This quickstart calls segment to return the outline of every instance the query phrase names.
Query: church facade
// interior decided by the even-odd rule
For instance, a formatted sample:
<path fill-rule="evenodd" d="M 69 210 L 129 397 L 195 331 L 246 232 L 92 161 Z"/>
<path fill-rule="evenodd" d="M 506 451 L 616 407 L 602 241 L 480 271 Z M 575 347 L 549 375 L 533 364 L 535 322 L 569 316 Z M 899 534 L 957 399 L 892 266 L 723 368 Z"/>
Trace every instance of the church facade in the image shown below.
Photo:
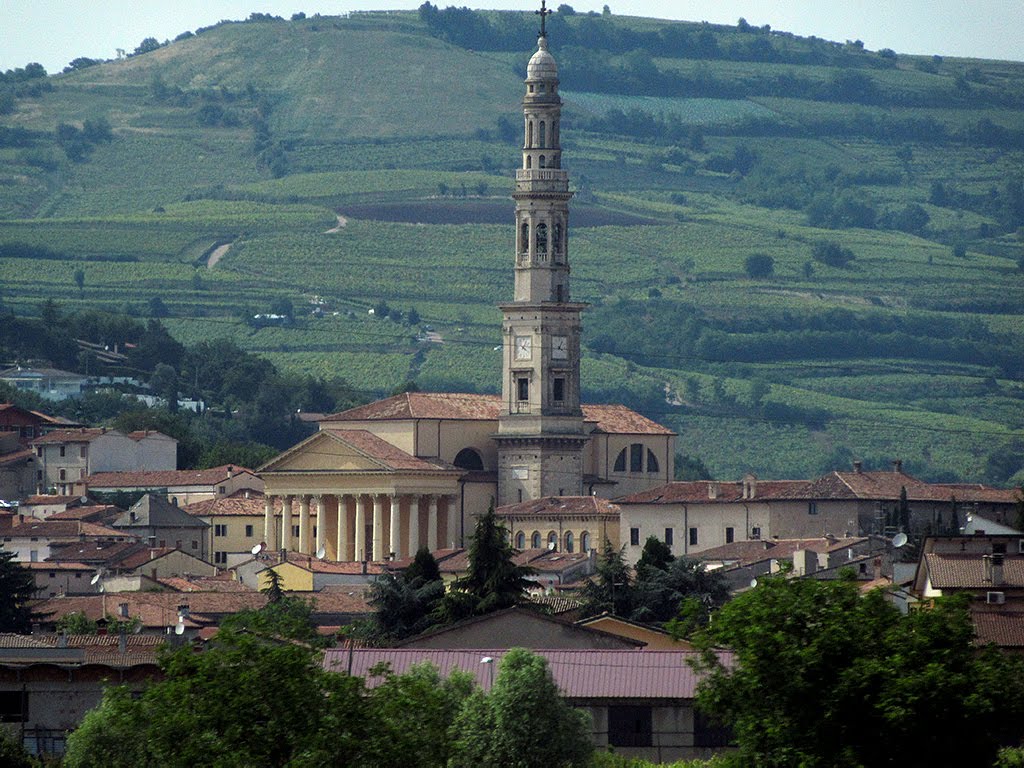
<path fill-rule="evenodd" d="M 560 137 L 561 107 L 557 66 L 543 29 L 525 81 L 522 165 L 516 172 L 513 301 L 501 305 L 503 370 L 500 395 L 445 393 L 405 393 L 323 418 L 319 432 L 274 458 L 258 471 L 265 483 L 264 545 L 344 561 L 377 561 L 408 556 L 424 546 L 432 549 L 463 545 L 478 517 L 492 504 L 513 507 L 545 499 L 615 498 L 661 485 L 672 480 L 676 434 L 622 405 L 590 405 L 581 403 L 580 378 L 582 314 L 587 304 L 571 301 L 569 253 L 569 176 L 562 166 Z M 596 524 L 593 530 L 574 531 L 544 542 L 557 548 L 598 547 L 604 538 L 619 538 Z"/>

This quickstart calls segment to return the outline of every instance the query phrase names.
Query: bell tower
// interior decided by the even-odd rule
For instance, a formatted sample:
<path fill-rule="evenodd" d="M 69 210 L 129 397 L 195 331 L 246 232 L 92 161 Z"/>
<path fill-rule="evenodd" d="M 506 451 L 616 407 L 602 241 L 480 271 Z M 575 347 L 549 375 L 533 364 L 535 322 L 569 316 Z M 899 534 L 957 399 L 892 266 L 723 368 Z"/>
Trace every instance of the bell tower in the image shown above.
<path fill-rule="evenodd" d="M 570 192 L 567 172 L 561 168 L 560 126 L 561 108 L 557 64 L 548 49 L 545 18 L 550 12 L 542 0 L 540 33 L 537 50 L 528 63 L 523 104 L 524 134 L 521 169 L 517 169 L 514 194 L 516 231 L 513 302 L 499 305 L 503 315 L 503 365 L 502 404 L 497 439 L 499 458 L 498 505 L 550 496 L 583 494 L 583 448 L 586 442 L 580 399 L 580 315 L 587 304 L 571 302 L 569 287 L 568 229 Z"/>

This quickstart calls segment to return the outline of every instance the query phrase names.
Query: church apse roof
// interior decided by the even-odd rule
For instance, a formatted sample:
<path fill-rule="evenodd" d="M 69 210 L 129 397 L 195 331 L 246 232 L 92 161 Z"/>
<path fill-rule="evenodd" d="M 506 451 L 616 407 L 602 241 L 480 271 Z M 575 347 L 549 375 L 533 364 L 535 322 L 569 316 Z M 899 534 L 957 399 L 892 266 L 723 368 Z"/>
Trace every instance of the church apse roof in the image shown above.
<path fill-rule="evenodd" d="M 434 419 L 445 420 L 497 421 L 501 412 L 501 396 L 488 394 L 407 392 L 325 417 L 321 422 L 329 429 L 334 423 L 386 420 Z M 595 425 L 595 432 L 611 434 L 639 434 L 672 435 L 672 431 L 623 405 L 600 405 L 582 404 L 584 421 Z"/>

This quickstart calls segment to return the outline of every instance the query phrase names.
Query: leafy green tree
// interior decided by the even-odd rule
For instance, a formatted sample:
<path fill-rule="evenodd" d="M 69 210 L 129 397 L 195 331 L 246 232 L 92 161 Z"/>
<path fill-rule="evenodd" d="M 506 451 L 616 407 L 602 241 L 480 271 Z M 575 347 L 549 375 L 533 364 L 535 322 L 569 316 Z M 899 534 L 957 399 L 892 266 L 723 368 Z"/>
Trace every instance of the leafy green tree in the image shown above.
<path fill-rule="evenodd" d="M 0 729 L 0 764 L 6 768 L 34 768 L 36 764 L 17 740 L 14 736 L 4 729 Z"/>
<path fill-rule="evenodd" d="M 646 541 L 637 564 L 637 574 L 643 574 L 648 569 L 652 568 L 664 571 L 675 558 L 672 553 L 670 547 L 655 536 L 649 536 Z"/>
<path fill-rule="evenodd" d="M 744 265 L 747 275 L 752 278 L 762 278 L 771 276 L 774 271 L 774 259 L 769 255 L 761 253 L 756 253 L 748 256 L 745 260 Z"/>
<path fill-rule="evenodd" d="M 65 615 L 57 622 L 57 628 L 58 632 L 70 635 L 85 635 L 96 634 L 98 630 L 97 622 L 90 619 L 82 612 L 73 612 Z"/>
<path fill-rule="evenodd" d="M 586 582 L 580 591 L 584 613 L 591 615 L 607 612 L 617 616 L 629 617 L 633 609 L 633 585 L 631 571 L 623 556 L 622 550 L 615 550 L 609 541 L 605 539 L 602 552 L 597 561 L 595 578 Z"/>
<path fill-rule="evenodd" d="M 739 763 L 749 766 L 864 767 L 882 766 L 991 765 L 999 745 L 1019 743 L 1024 731 L 1024 662 L 989 649 L 979 652 L 973 641 L 973 631 L 965 600 L 940 599 L 932 610 L 920 610 L 903 617 L 878 590 L 862 597 L 853 578 L 828 581 L 773 577 L 723 606 L 695 641 L 705 650 L 698 667 L 709 674 L 699 687 L 698 707 L 735 730 Z M 735 663 L 726 668 L 710 649 L 724 646 L 735 652 Z M 938 728 L 938 723 L 955 723 L 956 727 Z"/>
<path fill-rule="evenodd" d="M 434 613 L 445 594 L 444 584 L 440 577 L 428 580 L 418 577 L 409 582 L 404 575 L 386 574 L 374 581 L 370 588 L 368 602 L 376 610 L 369 627 L 365 628 L 365 638 L 373 644 L 385 644 L 418 634 L 429 628 L 436 621 Z"/>
<path fill-rule="evenodd" d="M 452 584 L 452 606 L 456 607 L 458 613 L 462 613 L 467 603 L 472 606 L 472 613 L 483 614 L 515 605 L 521 601 L 530 585 L 528 577 L 533 571 L 528 567 L 517 565 L 513 559 L 514 554 L 506 529 L 498 523 L 492 503 L 487 513 L 478 518 L 468 551 L 469 566 L 465 576 Z"/>
<path fill-rule="evenodd" d="M 711 611 L 724 604 L 729 599 L 729 591 L 721 575 L 717 572 L 707 571 L 702 562 L 689 558 L 675 558 L 661 567 L 646 565 L 642 567 L 638 564 L 636 581 L 633 592 L 634 605 L 630 618 L 637 621 L 656 623 L 663 623 L 677 617 L 685 600 L 694 601 L 685 614 L 692 621 L 703 622 Z M 694 615 L 693 607 L 701 607 L 701 611 Z"/>
<path fill-rule="evenodd" d="M 489 694 L 476 692 L 466 700 L 453 728 L 455 739 L 449 764 L 450 768 L 476 768 L 480 766 L 501 766 L 505 768 L 531 768 L 542 765 L 563 768 L 588 765 L 593 751 L 590 739 L 589 719 L 586 714 L 569 706 L 561 696 L 543 658 L 521 648 L 513 648 L 503 657 L 497 678 Z"/>
<path fill-rule="evenodd" d="M 14 560 L 15 552 L 0 549 L 0 632 L 15 633 L 30 633 L 34 614 L 29 604 L 37 591 L 31 572 Z"/>
<path fill-rule="evenodd" d="M 83 269 L 79 268 L 74 271 L 74 281 L 79 290 L 81 296 L 84 289 L 85 277 L 85 273 Z"/>
<path fill-rule="evenodd" d="M 674 479 L 683 481 L 704 480 L 714 479 L 710 471 L 699 457 L 676 453 L 674 465 L 675 466 Z"/>

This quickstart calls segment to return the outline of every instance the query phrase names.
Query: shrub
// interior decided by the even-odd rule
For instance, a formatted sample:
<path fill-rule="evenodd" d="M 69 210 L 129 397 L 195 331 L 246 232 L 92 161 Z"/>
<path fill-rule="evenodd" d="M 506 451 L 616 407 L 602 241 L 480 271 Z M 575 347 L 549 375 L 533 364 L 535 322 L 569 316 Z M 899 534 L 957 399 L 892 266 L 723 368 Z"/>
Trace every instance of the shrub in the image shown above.
<path fill-rule="evenodd" d="M 748 256 L 745 261 L 745 270 L 749 277 L 754 278 L 763 278 L 772 275 L 774 271 L 774 259 L 769 255 L 761 253 L 756 253 Z"/>
<path fill-rule="evenodd" d="M 814 260 L 827 265 L 841 268 L 846 267 L 849 263 L 855 259 L 854 253 L 848 248 L 842 246 L 834 241 L 820 241 L 813 246 L 812 253 Z"/>

